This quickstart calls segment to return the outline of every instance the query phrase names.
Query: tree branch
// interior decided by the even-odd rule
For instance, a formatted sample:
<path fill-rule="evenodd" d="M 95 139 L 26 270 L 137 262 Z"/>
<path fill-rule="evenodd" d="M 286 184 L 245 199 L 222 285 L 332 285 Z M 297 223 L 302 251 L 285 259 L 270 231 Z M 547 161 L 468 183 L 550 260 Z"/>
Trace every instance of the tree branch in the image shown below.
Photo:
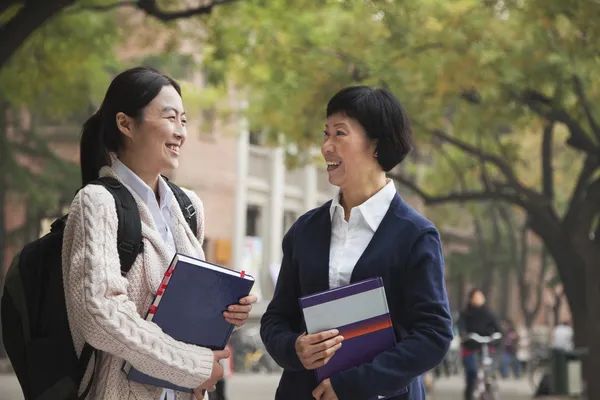
<path fill-rule="evenodd" d="M 443 141 L 451 144 L 467 153 L 476 157 L 485 162 L 489 162 L 496 166 L 502 173 L 509 183 L 518 193 L 534 198 L 540 198 L 541 196 L 533 190 L 523 186 L 516 176 L 512 168 L 507 161 L 495 155 L 483 151 L 461 140 L 451 136 L 439 130 L 429 132 L 435 137 Z"/>
<path fill-rule="evenodd" d="M 0 4 L 0 15 L 6 11 L 12 6 L 17 4 L 20 2 L 17 0 L 3 0 Z"/>
<path fill-rule="evenodd" d="M 75 13 L 84 11 L 99 12 L 104 12 L 109 11 L 116 8 L 126 6 L 137 7 L 138 0 L 125 0 L 121 1 L 118 1 L 114 3 L 110 4 L 98 5 L 84 5 L 77 7 L 72 8 L 68 13 Z"/>
<path fill-rule="evenodd" d="M 488 247 L 485 239 L 483 226 L 479 217 L 475 215 L 472 217 L 477 243 L 477 250 L 480 259 L 478 260 L 483 268 L 483 275 L 481 278 L 480 285 L 485 294 L 489 295 L 493 279 L 494 265 L 489 254 Z"/>
<path fill-rule="evenodd" d="M 192 8 L 170 12 L 161 10 L 156 0 L 122 0 L 111 4 L 82 6 L 72 10 L 73 12 L 90 11 L 102 12 L 125 6 L 134 7 L 164 22 L 172 21 L 172 20 L 189 18 L 197 15 L 210 14 L 214 6 L 232 3 L 237 0 L 213 0 L 211 3 Z"/>
<path fill-rule="evenodd" d="M 553 182 L 554 172 L 552 164 L 553 157 L 552 150 L 554 121 L 549 121 L 544 128 L 542 143 L 542 181 L 543 193 L 550 203 L 554 201 L 554 187 Z"/>
<path fill-rule="evenodd" d="M 552 100 L 541 93 L 534 90 L 529 89 L 524 91 L 519 95 L 513 94 L 515 98 L 528 107 L 537 114 L 548 121 L 555 121 L 563 123 L 568 127 L 570 134 L 567 144 L 588 154 L 592 154 L 598 151 L 598 149 L 592 140 L 578 122 L 567 113 L 564 109 L 554 107 Z"/>
<path fill-rule="evenodd" d="M 579 209 L 578 215 L 576 219 L 576 225 L 581 232 L 585 234 L 585 237 L 589 237 L 592 229 L 592 225 L 595 221 L 596 214 L 598 214 L 600 210 L 600 178 L 596 178 L 587 188 L 585 198 Z"/>
<path fill-rule="evenodd" d="M 567 232 L 571 232 L 575 225 L 581 210 L 585 197 L 586 190 L 588 189 L 589 182 L 595 172 L 600 166 L 598 160 L 592 156 L 588 156 L 585 160 L 574 189 L 573 189 L 565 217 L 563 219 L 563 226 Z"/>
<path fill-rule="evenodd" d="M 600 145 L 600 127 L 597 122 L 593 115 L 591 106 L 588 100 L 585 95 L 585 92 L 583 88 L 583 85 L 579 76 L 573 75 L 572 79 L 575 92 L 578 98 L 580 104 L 584 111 L 589 123 L 590 127 L 595 135 L 598 142 Z"/>
<path fill-rule="evenodd" d="M 166 12 L 161 10 L 157 4 L 156 0 L 138 0 L 137 7 L 152 16 L 164 22 L 171 21 L 171 20 L 187 18 L 198 15 L 209 14 L 211 13 L 214 6 L 232 3 L 238 0 L 213 0 L 210 4 L 175 12 Z"/>
<path fill-rule="evenodd" d="M 487 201 L 497 199 L 507 201 L 525 208 L 526 204 L 518 197 L 514 195 L 495 191 L 490 191 L 486 190 L 482 191 L 468 191 L 454 192 L 439 196 L 434 196 L 429 194 L 422 189 L 411 180 L 399 174 L 391 172 L 387 174 L 389 178 L 394 180 L 406 187 L 422 198 L 426 205 L 436 205 L 455 202 L 476 201 Z"/>
<path fill-rule="evenodd" d="M 461 169 L 457 162 L 446 152 L 438 141 L 432 141 L 432 145 L 439 153 L 449 164 L 459 182 L 461 186 L 461 190 L 463 191 L 467 190 L 467 185 L 464 172 Z"/>
<path fill-rule="evenodd" d="M 76 0 L 51 0 L 39 1 L 31 0 L 26 2 L 16 15 L 3 25 L 0 25 L 0 43 L 3 43 L 0 47 L 0 68 L 4 66 L 10 58 L 32 33 L 55 14 L 65 8 L 73 4 Z"/>

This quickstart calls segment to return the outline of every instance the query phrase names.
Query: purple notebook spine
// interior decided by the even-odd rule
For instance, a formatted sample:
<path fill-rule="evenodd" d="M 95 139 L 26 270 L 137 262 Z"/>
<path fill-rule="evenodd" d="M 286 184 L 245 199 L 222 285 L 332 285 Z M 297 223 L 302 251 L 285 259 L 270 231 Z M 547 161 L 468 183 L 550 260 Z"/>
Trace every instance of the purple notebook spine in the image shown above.
<path fill-rule="evenodd" d="M 305 308 L 325 303 L 361 293 L 382 287 L 383 283 L 382 278 L 377 277 L 352 284 L 303 297 L 300 298 L 300 303 L 302 308 Z"/>

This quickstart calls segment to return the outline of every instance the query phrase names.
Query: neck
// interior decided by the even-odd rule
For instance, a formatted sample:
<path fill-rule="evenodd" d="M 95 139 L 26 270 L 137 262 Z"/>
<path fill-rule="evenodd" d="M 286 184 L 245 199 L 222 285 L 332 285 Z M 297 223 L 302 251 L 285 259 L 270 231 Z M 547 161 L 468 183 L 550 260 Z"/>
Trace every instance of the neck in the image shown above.
<path fill-rule="evenodd" d="M 341 202 L 345 212 L 346 220 L 349 219 L 351 209 L 362 204 L 382 189 L 384 188 L 387 183 L 387 179 L 385 173 L 381 173 L 374 179 L 370 179 L 360 184 L 344 187 L 342 191 Z"/>
<path fill-rule="evenodd" d="M 133 172 L 145 183 L 152 189 L 156 196 L 158 196 L 158 181 L 160 174 L 156 172 L 150 171 L 146 168 L 142 167 L 142 163 L 134 160 L 124 155 L 123 156 L 119 156 L 119 160 L 129 168 Z"/>

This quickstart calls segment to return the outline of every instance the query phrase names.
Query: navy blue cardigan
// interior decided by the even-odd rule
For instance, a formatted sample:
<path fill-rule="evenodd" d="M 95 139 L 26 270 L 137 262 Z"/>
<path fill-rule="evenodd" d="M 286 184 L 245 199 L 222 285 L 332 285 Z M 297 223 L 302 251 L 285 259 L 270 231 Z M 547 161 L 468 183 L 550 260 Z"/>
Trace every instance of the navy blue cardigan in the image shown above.
<path fill-rule="evenodd" d="M 365 400 L 382 395 L 389 396 L 406 387 L 405 393 L 394 396 L 395 400 L 425 400 L 425 393 L 420 376 L 440 363 L 446 354 L 453 336 L 451 318 L 444 280 L 444 264 L 439 233 L 431 223 L 409 206 L 396 194 L 389 209 L 368 246 L 356 264 L 351 277 L 351 283 L 380 275 L 383 279 L 393 325 L 398 343 L 395 347 L 379 355 L 370 363 L 333 375 L 330 382 L 340 400 Z M 297 298 L 328 289 L 330 239 L 331 235 L 330 202 L 299 217 L 283 238 L 283 260 L 274 296 L 261 320 L 261 336 L 269 353 L 284 370 L 275 398 L 277 400 L 313 400 L 312 393 L 317 384 L 314 372 L 304 369 L 295 351 L 296 338 L 306 329 Z"/>

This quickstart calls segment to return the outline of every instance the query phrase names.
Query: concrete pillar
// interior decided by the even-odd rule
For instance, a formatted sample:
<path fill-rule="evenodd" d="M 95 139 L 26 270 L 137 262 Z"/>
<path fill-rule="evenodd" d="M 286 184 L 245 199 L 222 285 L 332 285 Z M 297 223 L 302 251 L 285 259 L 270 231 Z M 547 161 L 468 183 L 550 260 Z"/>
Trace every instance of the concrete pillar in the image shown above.
<path fill-rule="evenodd" d="M 267 228 L 266 240 L 264 251 L 265 257 L 260 275 L 260 283 L 263 300 L 268 300 L 272 298 L 274 291 L 274 283 L 272 278 L 271 269 L 279 267 L 282 259 L 281 244 L 284 232 L 283 231 L 284 206 L 285 194 L 285 154 L 283 148 L 278 147 L 271 150 L 270 167 L 270 181 L 269 204 L 266 210 Z"/>
<path fill-rule="evenodd" d="M 304 197 L 303 201 L 304 205 L 304 211 L 309 211 L 317 206 L 318 192 L 317 176 L 317 172 L 316 168 L 314 164 L 310 163 L 305 166 L 304 169 L 305 180 L 304 181 Z"/>
<path fill-rule="evenodd" d="M 239 270 L 242 266 L 244 250 L 244 242 L 246 234 L 247 193 L 248 168 L 249 150 L 249 132 L 246 119 L 241 120 L 241 127 L 237 142 L 236 157 L 237 155 L 236 166 L 236 182 L 235 197 L 234 220 L 234 233 L 232 243 L 232 267 Z"/>
<path fill-rule="evenodd" d="M 282 255 L 281 252 L 281 242 L 283 235 L 284 202 L 285 198 L 285 154 L 283 148 L 277 147 L 272 150 L 271 155 L 271 167 L 268 218 L 269 222 L 267 260 L 268 263 L 280 263 Z"/>

